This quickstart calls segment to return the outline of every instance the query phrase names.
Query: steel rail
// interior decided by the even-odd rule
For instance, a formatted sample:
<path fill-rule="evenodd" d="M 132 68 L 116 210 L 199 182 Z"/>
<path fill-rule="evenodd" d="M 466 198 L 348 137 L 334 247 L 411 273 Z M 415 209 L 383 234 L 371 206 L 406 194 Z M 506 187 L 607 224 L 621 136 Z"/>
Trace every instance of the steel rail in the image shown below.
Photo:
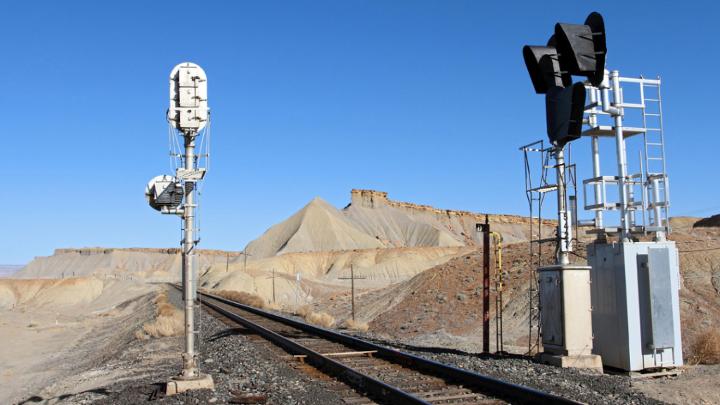
<path fill-rule="evenodd" d="M 391 386 L 363 373 L 357 371 L 345 365 L 295 342 L 260 325 L 205 300 L 202 303 L 234 321 L 239 323 L 292 354 L 305 355 L 305 361 L 322 371 L 343 381 L 355 388 L 367 392 L 370 397 L 381 398 L 393 404 L 414 404 L 431 405 L 425 401 L 395 387 Z"/>
<path fill-rule="evenodd" d="M 573 400 L 525 386 L 508 382 L 470 371 L 362 340 L 358 338 L 312 325 L 282 316 L 211 294 L 197 291 L 202 295 L 251 313 L 359 350 L 375 351 L 375 357 L 441 378 L 459 383 L 466 387 L 476 389 L 479 393 L 506 400 L 513 403 L 531 404 L 582 404 Z M 240 323 L 288 351 L 297 354 L 304 354 L 312 365 L 339 377 L 352 386 L 361 387 L 370 393 L 389 400 L 393 397 L 392 403 L 429 403 L 414 396 L 359 372 L 343 364 L 333 360 L 242 317 L 203 300 L 204 304 Z"/>

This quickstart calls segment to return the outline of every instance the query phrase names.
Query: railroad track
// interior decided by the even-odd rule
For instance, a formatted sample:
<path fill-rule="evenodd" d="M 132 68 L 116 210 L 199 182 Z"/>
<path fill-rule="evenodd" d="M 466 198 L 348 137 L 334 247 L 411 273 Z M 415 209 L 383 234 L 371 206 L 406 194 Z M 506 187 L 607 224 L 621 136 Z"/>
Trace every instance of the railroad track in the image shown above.
<path fill-rule="evenodd" d="M 527 403 L 578 404 L 578 402 L 537 390 L 451 366 L 385 347 L 350 336 L 294 320 L 210 294 L 198 292 L 202 303 L 214 312 L 243 326 L 285 350 L 295 359 L 306 363 L 326 374 L 340 380 L 365 397 L 347 397 L 344 402 L 354 405 L 378 403 L 394 404 L 470 404 Z"/>

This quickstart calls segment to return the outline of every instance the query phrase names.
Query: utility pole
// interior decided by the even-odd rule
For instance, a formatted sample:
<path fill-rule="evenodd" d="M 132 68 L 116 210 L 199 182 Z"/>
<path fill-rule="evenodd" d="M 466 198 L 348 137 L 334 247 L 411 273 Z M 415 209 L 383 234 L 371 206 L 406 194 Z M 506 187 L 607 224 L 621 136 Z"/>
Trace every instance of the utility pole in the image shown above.
<path fill-rule="evenodd" d="M 355 285 L 354 281 L 357 279 L 364 279 L 367 277 L 355 277 L 354 272 L 354 267 L 351 263 L 350 268 L 350 277 L 339 277 L 339 279 L 344 280 L 350 279 L 351 283 L 351 312 L 352 320 L 355 321 Z"/>
<path fill-rule="evenodd" d="M 229 257 L 230 253 L 228 252 L 226 252 L 226 273 L 229 272 Z"/>
<path fill-rule="evenodd" d="M 272 300 L 273 304 L 276 303 L 275 284 L 275 268 L 273 268 L 272 271 L 272 276 L 270 277 L 268 277 L 268 279 L 272 279 Z"/>
<path fill-rule="evenodd" d="M 242 253 L 244 257 L 243 273 L 244 272 L 246 272 L 247 263 L 247 259 L 248 255 L 251 256 L 253 255 L 246 252 L 246 248 L 245 247 Z"/>

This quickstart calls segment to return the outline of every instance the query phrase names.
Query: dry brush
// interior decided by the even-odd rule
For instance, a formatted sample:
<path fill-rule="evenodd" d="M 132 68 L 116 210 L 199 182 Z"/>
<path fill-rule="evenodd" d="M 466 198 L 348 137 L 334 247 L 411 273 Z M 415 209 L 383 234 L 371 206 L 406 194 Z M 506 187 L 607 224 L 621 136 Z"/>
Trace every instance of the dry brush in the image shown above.
<path fill-rule="evenodd" d="M 157 338 L 161 337 L 176 336 L 180 336 L 184 330 L 184 313 L 168 302 L 167 293 L 162 291 L 155 299 L 156 309 L 156 316 L 154 320 L 143 324 L 142 328 L 135 333 L 136 338 L 143 340 L 153 337 Z"/>

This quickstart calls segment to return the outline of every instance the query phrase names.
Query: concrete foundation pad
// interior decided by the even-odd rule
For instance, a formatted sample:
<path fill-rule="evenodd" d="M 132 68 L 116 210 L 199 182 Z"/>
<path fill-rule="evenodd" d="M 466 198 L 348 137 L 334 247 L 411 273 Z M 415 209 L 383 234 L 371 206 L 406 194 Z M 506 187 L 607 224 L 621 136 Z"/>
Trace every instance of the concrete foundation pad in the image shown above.
<path fill-rule="evenodd" d="M 542 363 L 557 366 L 563 368 L 574 368 L 585 369 L 595 371 L 601 374 L 603 373 L 603 368 L 601 356 L 597 355 L 573 355 L 575 356 L 553 354 L 549 353 L 540 353 L 537 357 L 538 361 Z"/>
<path fill-rule="evenodd" d="M 166 384 L 166 395 L 169 396 L 185 392 L 185 391 L 203 389 L 214 389 L 214 381 L 210 375 L 202 375 L 195 379 L 180 379 L 174 378 Z"/>

